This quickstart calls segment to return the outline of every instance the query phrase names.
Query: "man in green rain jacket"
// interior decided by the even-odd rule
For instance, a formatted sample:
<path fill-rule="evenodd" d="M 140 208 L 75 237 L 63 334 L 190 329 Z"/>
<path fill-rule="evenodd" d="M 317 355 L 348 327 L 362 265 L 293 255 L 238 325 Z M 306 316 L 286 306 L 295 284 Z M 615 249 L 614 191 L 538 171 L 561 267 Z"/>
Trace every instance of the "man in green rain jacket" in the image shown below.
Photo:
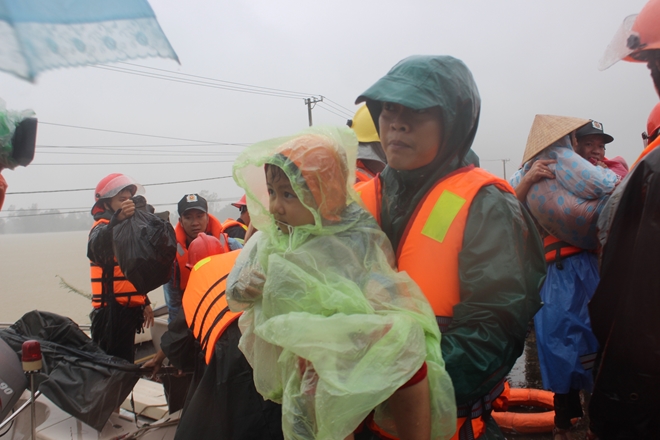
<path fill-rule="evenodd" d="M 459 414 L 457 438 L 504 438 L 490 416 L 491 403 L 502 390 L 502 382 L 522 352 L 528 324 L 541 305 L 539 293 L 546 271 L 542 245 L 531 218 L 521 206 L 507 183 L 474 166 L 478 159 L 471 148 L 477 129 L 480 111 L 480 96 L 471 74 L 463 62 L 448 56 L 412 56 L 400 62 L 384 77 L 357 98 L 356 104 L 365 101 L 378 128 L 388 165 L 378 178 L 357 187 L 367 207 L 376 216 L 396 251 L 398 268 L 407 272 L 420 286 L 432 305 L 442 332 L 442 354 L 454 385 Z"/>

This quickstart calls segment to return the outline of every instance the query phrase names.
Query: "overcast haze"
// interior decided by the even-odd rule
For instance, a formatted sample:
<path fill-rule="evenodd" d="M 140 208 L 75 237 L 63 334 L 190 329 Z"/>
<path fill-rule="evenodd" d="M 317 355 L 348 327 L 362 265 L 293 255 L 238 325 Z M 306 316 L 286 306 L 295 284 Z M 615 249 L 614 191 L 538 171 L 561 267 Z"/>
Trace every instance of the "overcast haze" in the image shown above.
<path fill-rule="evenodd" d="M 658 100 L 645 65 L 621 62 L 600 73 L 596 64 L 625 16 L 639 12 L 646 0 L 386 1 L 211 1 L 149 0 L 159 22 L 182 63 L 161 59 L 132 60 L 131 64 L 172 71 L 152 73 L 192 75 L 302 94 L 294 99 L 187 84 L 125 73 L 126 69 L 150 71 L 144 67 L 116 64 L 124 73 L 90 66 L 42 72 L 34 85 L 0 71 L 0 96 L 11 110 L 34 109 L 40 121 L 36 159 L 29 167 L 3 171 L 11 192 L 94 187 L 103 176 L 118 171 L 148 183 L 231 176 L 231 161 L 246 144 L 272 137 L 291 134 L 308 126 L 307 111 L 301 96 L 322 95 L 330 99 L 313 110 L 314 124 L 343 125 L 355 110 L 354 99 L 404 57 L 414 54 L 447 54 L 462 59 L 472 71 L 482 98 L 481 124 L 473 147 L 481 158 L 483 168 L 502 176 L 502 163 L 496 159 L 506 159 L 509 176 L 519 164 L 534 114 L 544 113 L 597 119 L 616 140 L 608 146 L 607 156 L 621 155 L 631 164 L 642 149 L 640 133 L 645 130 L 647 115 Z M 230 178 L 183 184 L 147 187 L 147 200 L 171 210 L 184 193 L 206 190 L 230 200 L 242 194 Z M 40 208 L 89 208 L 93 202 L 93 191 L 49 194 L 7 195 L 5 207 L 25 208 L 36 202 Z M 196 142 L 69 128 L 56 124 L 200 141 Z M 89 166 L 53 165 L 59 163 L 85 163 Z M 46 148 L 50 146 L 75 146 L 96 148 Z"/>

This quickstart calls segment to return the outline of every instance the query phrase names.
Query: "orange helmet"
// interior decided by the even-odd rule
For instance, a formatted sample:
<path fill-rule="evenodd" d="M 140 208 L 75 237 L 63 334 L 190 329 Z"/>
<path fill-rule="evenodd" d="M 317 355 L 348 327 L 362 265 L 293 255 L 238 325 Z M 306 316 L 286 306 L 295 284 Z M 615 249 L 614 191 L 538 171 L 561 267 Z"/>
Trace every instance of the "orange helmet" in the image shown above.
<path fill-rule="evenodd" d="M 647 131 L 643 134 L 643 138 L 648 140 L 649 143 L 654 141 L 657 137 L 659 133 L 660 129 L 660 103 L 657 103 L 650 113 L 647 122 Z"/>
<path fill-rule="evenodd" d="M 608 46 L 605 53 L 599 63 L 599 67 L 602 71 L 620 60 L 645 62 L 645 52 L 651 50 L 656 50 L 660 49 L 660 26 L 657 25 L 660 20 L 660 0 L 649 0 L 639 14 L 632 15 L 625 18 L 622 25 L 617 32 Z"/>
<path fill-rule="evenodd" d="M 233 206 L 237 208 L 241 209 L 241 207 L 246 206 L 246 195 L 244 194 L 240 199 L 238 202 L 232 203 L 230 204 Z"/>
<path fill-rule="evenodd" d="M 190 244 L 188 248 L 188 262 L 186 265 L 187 268 L 191 269 L 201 260 L 210 256 L 227 252 L 229 252 L 228 240 L 226 234 L 220 234 L 220 239 L 205 233 L 200 233 Z"/>

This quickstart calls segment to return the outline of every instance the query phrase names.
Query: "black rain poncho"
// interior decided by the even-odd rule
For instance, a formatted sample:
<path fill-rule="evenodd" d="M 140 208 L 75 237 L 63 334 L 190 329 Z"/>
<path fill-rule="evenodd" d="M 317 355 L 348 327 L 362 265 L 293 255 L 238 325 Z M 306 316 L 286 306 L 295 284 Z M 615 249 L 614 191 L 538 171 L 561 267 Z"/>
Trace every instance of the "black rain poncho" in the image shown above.
<path fill-rule="evenodd" d="M 315 128 L 296 136 L 276 139 L 254 145 L 239 156 L 234 165 L 234 179 L 246 192 L 252 223 L 261 231 L 247 242 L 229 278 L 227 294 L 231 310 L 245 310 L 239 321 L 243 334 L 239 345 L 253 368 L 256 388 L 266 398 L 282 403 L 283 431 L 287 439 L 343 439 L 377 406 L 375 417 L 380 426 L 394 430 L 385 401 L 426 362 L 431 392 L 432 428 L 433 438 L 449 438 L 455 429 L 453 389 L 439 351 L 440 334 L 430 306 L 419 289 L 405 273 L 396 273 L 393 268 L 394 256 L 389 243 L 372 216 L 355 203 L 357 196 L 352 189 L 355 172 L 357 138 L 348 128 Z M 291 227 L 288 235 L 280 231 L 268 209 L 269 201 L 264 170 L 265 163 L 284 169 L 298 198 L 314 214 L 315 224 Z M 245 288 L 260 284 L 255 272 L 265 275 L 262 295 L 251 297 Z"/>
<path fill-rule="evenodd" d="M 8 329 L 0 330 L 0 337 L 20 356 L 22 343 L 33 338 L 40 342 L 43 359 L 43 368 L 35 377 L 35 382 L 41 392 L 63 410 L 101 432 L 112 412 L 118 408 L 129 394 L 140 377 L 139 366 L 113 356 L 107 355 L 68 318 L 47 312 L 33 311 L 26 314 Z"/>

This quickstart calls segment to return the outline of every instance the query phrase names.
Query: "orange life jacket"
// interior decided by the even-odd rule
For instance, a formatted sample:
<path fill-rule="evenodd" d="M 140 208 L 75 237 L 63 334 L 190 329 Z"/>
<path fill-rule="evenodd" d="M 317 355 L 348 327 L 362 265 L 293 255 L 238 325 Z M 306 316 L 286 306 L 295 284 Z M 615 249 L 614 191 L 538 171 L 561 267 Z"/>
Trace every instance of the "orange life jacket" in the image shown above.
<path fill-rule="evenodd" d="M 556 262 L 560 265 L 561 259 L 574 255 L 583 251 L 584 250 L 561 240 L 551 235 L 547 235 L 543 240 L 546 263 L 551 263 Z"/>
<path fill-rule="evenodd" d="M 630 168 L 631 172 L 634 167 L 635 167 L 637 163 L 643 159 L 646 155 L 652 151 L 657 147 L 660 145 L 660 136 L 653 141 L 653 142 L 646 147 L 637 159 Z"/>
<path fill-rule="evenodd" d="M 182 300 L 182 304 L 187 323 L 196 339 L 200 342 L 201 347 L 205 352 L 205 358 L 208 365 L 213 354 L 215 343 L 229 325 L 239 317 L 241 313 L 230 312 L 225 295 L 226 280 L 241 250 L 237 250 L 226 253 L 210 256 L 199 261 L 192 270 L 185 293 Z"/>
<path fill-rule="evenodd" d="M 185 267 L 188 262 L 188 255 L 187 236 L 182 226 L 180 220 L 176 226 L 175 231 L 177 242 L 177 250 L 176 257 L 178 265 L 178 281 L 176 278 L 176 272 L 175 274 L 175 278 L 181 291 L 185 291 L 190 274 L 190 270 Z M 208 214 L 209 221 L 207 226 L 206 233 L 218 238 L 219 238 L 223 231 L 223 226 L 215 217 L 210 214 Z"/>
<path fill-rule="evenodd" d="M 228 219 L 222 224 L 223 230 L 225 230 L 232 227 L 239 226 L 245 230 L 246 232 L 248 228 L 248 226 L 236 220 L 232 219 Z"/>
<path fill-rule="evenodd" d="M 515 195 L 513 188 L 505 181 L 479 168 L 468 166 L 454 171 L 436 183 L 425 195 L 417 206 L 406 227 L 396 252 L 397 270 L 407 272 L 419 286 L 433 308 L 441 331 L 446 330 L 453 316 L 453 309 L 460 301 L 460 284 L 458 263 L 469 209 L 474 198 L 481 188 L 488 185 L 495 185 L 498 189 Z M 355 186 L 366 207 L 374 216 L 380 224 L 381 201 L 382 197 L 380 179 L 376 178 Z M 488 409 L 475 404 L 479 409 L 469 408 L 459 409 L 459 417 L 457 421 L 457 432 L 452 439 L 459 439 L 460 432 L 469 414 L 472 423 L 471 427 L 475 439 L 485 433 L 485 425 L 480 415 Z M 501 381 L 483 400 L 489 406 L 501 392 L 504 386 Z M 468 414 L 464 417 L 460 417 L 462 412 Z"/>
<path fill-rule="evenodd" d="M 367 168 L 361 160 L 358 160 L 356 170 L 356 183 L 364 182 L 368 181 L 372 179 L 377 175 Z"/>
<path fill-rule="evenodd" d="M 92 306 L 97 309 L 106 306 L 110 300 L 110 295 L 114 295 L 115 300 L 122 306 L 133 307 L 143 306 L 146 302 L 146 295 L 137 292 L 133 284 L 128 281 L 122 272 L 115 257 L 112 269 L 103 267 L 90 260 L 90 265 L 92 292 Z M 100 219 L 93 224 L 92 229 L 101 224 L 108 224 L 110 220 L 104 219 Z"/>

